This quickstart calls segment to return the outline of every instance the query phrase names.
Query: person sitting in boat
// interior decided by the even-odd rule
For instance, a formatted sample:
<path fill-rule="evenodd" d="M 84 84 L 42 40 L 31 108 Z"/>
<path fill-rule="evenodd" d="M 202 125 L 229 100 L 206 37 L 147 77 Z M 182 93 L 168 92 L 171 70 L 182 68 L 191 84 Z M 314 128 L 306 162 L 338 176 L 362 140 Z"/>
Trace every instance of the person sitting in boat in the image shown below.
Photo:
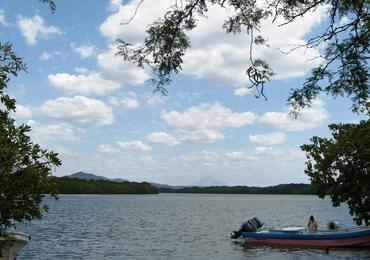
<path fill-rule="evenodd" d="M 318 226 L 317 222 L 314 217 L 314 216 L 311 215 L 308 223 L 308 231 L 312 232 L 317 230 Z"/>

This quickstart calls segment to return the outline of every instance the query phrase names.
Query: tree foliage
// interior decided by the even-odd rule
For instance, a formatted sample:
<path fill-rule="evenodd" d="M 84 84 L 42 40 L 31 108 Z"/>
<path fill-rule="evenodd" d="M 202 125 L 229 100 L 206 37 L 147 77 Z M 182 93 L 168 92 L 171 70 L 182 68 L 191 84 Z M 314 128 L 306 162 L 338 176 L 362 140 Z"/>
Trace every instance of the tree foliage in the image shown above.
<path fill-rule="evenodd" d="M 22 59 L 18 57 L 12 49 L 12 45 L 8 42 L 0 42 L 0 237 L 7 237 L 5 229 L 14 226 L 18 223 L 41 218 L 43 210 L 47 210 L 47 205 L 43 204 L 44 192 L 48 191 L 52 196 L 56 197 L 56 193 L 52 188 L 52 180 L 51 175 L 53 168 L 62 164 L 55 153 L 41 148 L 38 144 L 34 144 L 28 135 L 30 131 L 30 127 L 24 124 L 18 125 L 10 114 L 16 111 L 16 101 L 6 93 L 9 81 L 12 77 L 16 77 L 18 73 L 26 70 L 26 66 Z M 39 0 L 42 2 L 47 3 L 52 11 L 56 9 L 53 0 Z"/>
<path fill-rule="evenodd" d="M 293 113 L 297 113 L 300 109 L 310 105 L 312 100 L 322 91 L 333 96 L 349 96 L 353 102 L 352 111 L 370 113 L 369 90 L 369 70 L 367 62 L 369 58 L 370 19 L 369 14 L 370 0 L 267 0 L 263 1 L 249 0 L 183 0 L 179 6 L 176 2 L 165 15 L 152 23 L 147 29 L 145 38 L 141 45 L 132 45 L 123 39 L 119 40 L 118 54 L 125 60 L 135 63 L 140 67 L 150 66 L 153 73 L 152 82 L 157 92 L 167 93 L 166 87 L 171 81 L 172 74 L 181 72 L 184 54 L 192 46 L 187 33 L 196 28 L 199 17 L 206 16 L 209 6 L 216 5 L 233 11 L 223 25 L 226 33 L 241 33 L 246 32 L 250 37 L 250 55 L 249 60 L 250 66 L 245 70 L 252 87 L 255 87 L 260 95 L 264 96 L 264 86 L 274 74 L 273 70 L 265 60 L 253 57 L 253 45 L 266 43 L 265 39 L 259 34 L 261 27 L 261 21 L 271 18 L 274 23 L 282 18 L 286 21 L 278 26 L 283 26 L 293 22 L 298 18 L 321 7 L 325 6 L 329 15 L 325 30 L 298 47 L 310 48 L 323 47 L 322 62 L 318 67 L 314 68 L 301 88 L 293 89 L 288 101 L 293 107 Z M 141 0 L 138 6 L 145 0 Z"/>
<path fill-rule="evenodd" d="M 320 197 L 330 196 L 334 206 L 338 206 L 345 201 L 349 205 L 350 214 L 355 216 L 354 220 L 360 225 L 363 221 L 366 225 L 370 225 L 370 120 L 362 121 L 358 124 L 335 124 L 328 126 L 332 132 L 332 138 L 311 137 L 311 144 L 302 145 L 302 150 L 306 152 L 308 161 L 306 162 L 307 168 L 305 172 L 311 179 L 312 184 Z"/>
<path fill-rule="evenodd" d="M 54 1 L 52 0 L 39 0 L 39 1 L 48 5 L 49 5 L 50 10 L 54 13 L 56 10 L 56 5 Z"/>
<path fill-rule="evenodd" d="M 369 72 L 370 4 L 370 0 L 266 0 L 262 1 L 252 0 L 183 0 L 175 3 L 164 16 L 155 21 L 148 27 L 145 38 L 141 45 L 133 45 L 120 38 L 117 55 L 121 55 L 124 60 L 132 62 L 141 67 L 148 67 L 152 68 L 154 90 L 166 94 L 172 75 L 181 72 L 184 55 L 191 45 L 188 33 L 196 28 L 198 19 L 207 15 L 208 7 L 214 5 L 231 10 L 229 16 L 224 22 L 223 27 L 226 33 L 247 33 L 250 37 L 250 50 L 249 61 L 246 59 L 246 75 L 252 85 L 258 92 L 257 97 L 264 96 L 264 86 L 275 73 L 266 61 L 253 56 L 253 46 L 269 43 L 261 36 L 261 22 L 268 19 L 275 23 L 282 21 L 278 26 L 284 26 L 320 8 L 325 8 L 328 16 L 321 32 L 289 51 L 286 55 L 298 48 L 316 48 L 321 50 L 321 63 L 313 69 L 301 87 L 291 90 L 288 101 L 295 116 L 322 92 L 334 97 L 345 96 L 352 100 L 352 112 L 370 115 Z M 342 202 L 347 202 L 356 222 L 369 224 L 369 157 L 369 120 L 356 125 L 331 125 L 330 128 L 333 132 L 333 139 L 313 137 L 311 145 L 305 145 L 301 148 L 308 153 L 307 172 L 320 197 L 330 194 L 335 207 Z M 138 9 L 144 0 L 139 0 Z"/>
<path fill-rule="evenodd" d="M 11 75 L 16 76 L 20 71 L 24 71 L 26 68 L 23 62 L 12 50 L 10 43 L 0 43 L 0 100 L 3 107 L 0 111 L 0 214 L 0 230 L 2 231 L 18 222 L 29 221 L 36 218 L 41 218 L 42 214 L 42 209 L 47 209 L 46 205 L 41 205 L 43 197 L 42 192 L 49 189 L 51 181 L 50 176 L 52 168 L 61 164 L 56 153 L 47 151 L 43 149 L 38 145 L 33 143 L 28 135 L 30 127 L 26 125 L 17 125 L 14 119 L 10 115 L 11 112 L 15 112 L 16 108 L 15 100 L 5 93 Z M 52 191 L 50 191 L 52 195 L 56 194 Z"/>

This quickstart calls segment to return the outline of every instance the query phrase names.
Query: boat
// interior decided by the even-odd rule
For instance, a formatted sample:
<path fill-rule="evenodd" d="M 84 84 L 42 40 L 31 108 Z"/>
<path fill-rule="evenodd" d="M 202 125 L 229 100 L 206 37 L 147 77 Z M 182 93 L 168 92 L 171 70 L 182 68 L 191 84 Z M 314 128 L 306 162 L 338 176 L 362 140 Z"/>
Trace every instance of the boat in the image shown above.
<path fill-rule="evenodd" d="M 354 228 L 334 230 L 327 230 L 310 232 L 305 229 L 293 231 L 294 230 L 274 229 L 262 229 L 252 232 L 242 232 L 241 236 L 248 245 L 262 245 L 275 246 L 298 247 L 323 247 L 327 248 L 332 247 L 370 247 L 370 227 L 357 227 L 359 228 Z"/>
<path fill-rule="evenodd" d="M 23 248 L 28 242 L 31 238 L 30 235 L 20 232 L 9 232 L 8 234 L 10 239 L 11 239 L 10 245 L 7 245 L 2 248 L 0 253 L 0 260 L 11 260 L 16 259 L 16 258 L 20 253 Z"/>
<path fill-rule="evenodd" d="M 262 245 L 282 247 L 310 247 L 333 248 L 338 248 L 343 247 L 347 248 L 358 247 L 365 247 L 370 248 L 370 227 L 359 227 L 329 230 L 325 230 L 309 231 L 304 227 L 269 228 L 262 228 L 263 224 L 259 225 L 255 220 L 256 225 L 251 228 L 247 225 L 254 221 L 253 219 L 243 224 L 241 229 L 239 231 L 235 231 L 231 238 L 236 238 L 240 237 L 245 240 L 246 245 Z"/>

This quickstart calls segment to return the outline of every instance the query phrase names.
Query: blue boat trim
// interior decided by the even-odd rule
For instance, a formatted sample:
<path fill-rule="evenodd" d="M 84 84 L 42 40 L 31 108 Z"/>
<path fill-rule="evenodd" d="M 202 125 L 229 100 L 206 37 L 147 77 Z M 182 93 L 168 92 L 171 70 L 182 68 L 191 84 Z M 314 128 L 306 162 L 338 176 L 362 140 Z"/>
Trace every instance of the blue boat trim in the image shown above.
<path fill-rule="evenodd" d="M 304 231 L 300 233 L 293 233 L 275 230 L 268 232 L 243 232 L 242 235 L 243 238 L 254 238 L 269 239 L 267 238 L 274 239 L 284 239 L 307 240 L 319 240 L 340 239 L 355 238 L 359 237 L 368 236 L 370 235 L 370 229 L 356 229 L 354 230 L 342 230 L 333 232 L 331 231 L 326 231 L 310 232 Z"/>

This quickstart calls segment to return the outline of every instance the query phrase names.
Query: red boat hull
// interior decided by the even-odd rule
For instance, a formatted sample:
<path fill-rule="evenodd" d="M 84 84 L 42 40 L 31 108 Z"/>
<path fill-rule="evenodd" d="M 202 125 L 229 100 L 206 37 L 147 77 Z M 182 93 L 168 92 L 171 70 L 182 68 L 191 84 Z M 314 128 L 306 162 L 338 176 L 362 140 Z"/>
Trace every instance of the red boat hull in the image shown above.
<path fill-rule="evenodd" d="M 249 246 L 250 244 L 257 245 L 280 246 L 285 247 L 370 247 L 370 238 L 366 237 L 360 238 L 337 239 L 325 240 L 306 240 L 302 239 L 298 240 L 290 239 L 285 239 L 263 238 L 244 238 L 245 241 Z"/>
<path fill-rule="evenodd" d="M 242 235 L 247 245 L 265 245 L 272 246 L 295 247 L 327 247 L 325 248 L 334 247 L 365 247 L 370 248 L 370 227 L 358 227 L 360 228 L 345 229 L 334 231 L 325 231 L 309 232 L 305 230 L 298 230 L 294 231 L 290 230 L 276 230 L 272 229 L 268 230 L 262 230 L 254 232 L 243 232 Z"/>

